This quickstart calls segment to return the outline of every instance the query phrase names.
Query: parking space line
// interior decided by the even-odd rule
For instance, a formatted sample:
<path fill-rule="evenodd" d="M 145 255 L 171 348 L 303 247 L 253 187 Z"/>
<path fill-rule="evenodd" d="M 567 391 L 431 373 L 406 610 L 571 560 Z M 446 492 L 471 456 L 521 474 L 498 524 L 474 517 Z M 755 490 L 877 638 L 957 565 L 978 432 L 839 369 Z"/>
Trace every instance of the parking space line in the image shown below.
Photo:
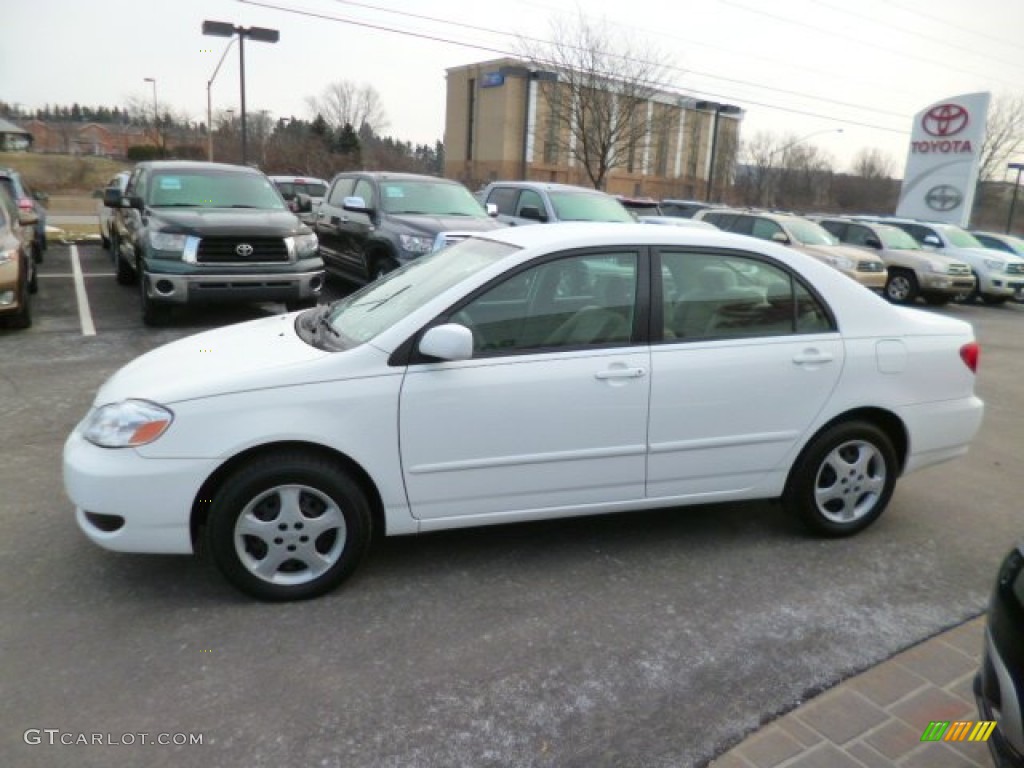
<path fill-rule="evenodd" d="M 95 336 L 96 332 L 88 300 L 77 247 L 74 243 L 70 246 L 72 270 L 81 327 L 83 336 Z"/>

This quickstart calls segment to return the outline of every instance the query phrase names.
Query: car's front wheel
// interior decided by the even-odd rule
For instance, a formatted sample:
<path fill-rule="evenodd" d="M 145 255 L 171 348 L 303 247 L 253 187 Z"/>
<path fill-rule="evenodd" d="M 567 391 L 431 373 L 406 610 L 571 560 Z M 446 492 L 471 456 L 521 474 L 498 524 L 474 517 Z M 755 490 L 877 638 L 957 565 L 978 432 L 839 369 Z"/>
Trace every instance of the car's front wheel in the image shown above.
<path fill-rule="evenodd" d="M 891 440 L 882 430 L 870 423 L 857 421 L 837 424 L 818 435 L 805 450 L 792 469 L 783 501 L 815 533 L 833 537 L 847 536 L 863 530 L 880 516 L 890 500 L 898 472 L 898 462 Z"/>
<path fill-rule="evenodd" d="M 885 295 L 893 303 L 913 303 L 919 292 L 918 282 L 915 275 L 911 272 L 905 272 L 901 270 L 890 270 L 885 287 Z"/>
<path fill-rule="evenodd" d="M 326 458 L 300 451 L 284 451 L 267 455 L 245 465 L 229 477 L 214 496 L 206 530 L 206 543 L 212 559 L 224 577 L 238 589 L 259 599 L 276 601 L 297 600 L 319 596 L 335 588 L 354 571 L 366 553 L 370 539 L 370 507 L 365 493 L 343 468 Z"/>

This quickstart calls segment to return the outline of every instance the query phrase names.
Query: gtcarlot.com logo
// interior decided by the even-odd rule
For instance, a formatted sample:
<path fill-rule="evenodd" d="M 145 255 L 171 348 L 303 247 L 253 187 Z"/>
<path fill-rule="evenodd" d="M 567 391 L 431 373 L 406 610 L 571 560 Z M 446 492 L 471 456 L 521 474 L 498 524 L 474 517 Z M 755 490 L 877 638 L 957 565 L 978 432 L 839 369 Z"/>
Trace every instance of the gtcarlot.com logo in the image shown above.
<path fill-rule="evenodd" d="M 931 721 L 920 738 L 921 742 L 950 741 L 987 741 L 998 723 L 994 721 L 980 721 L 976 723 L 971 721 Z"/>
<path fill-rule="evenodd" d="M 203 733 L 158 733 L 138 732 L 130 733 L 70 732 L 49 728 L 31 728 L 24 731 L 23 736 L 24 743 L 29 745 L 98 746 L 125 746 L 146 745 L 169 746 L 197 746 L 203 744 Z"/>

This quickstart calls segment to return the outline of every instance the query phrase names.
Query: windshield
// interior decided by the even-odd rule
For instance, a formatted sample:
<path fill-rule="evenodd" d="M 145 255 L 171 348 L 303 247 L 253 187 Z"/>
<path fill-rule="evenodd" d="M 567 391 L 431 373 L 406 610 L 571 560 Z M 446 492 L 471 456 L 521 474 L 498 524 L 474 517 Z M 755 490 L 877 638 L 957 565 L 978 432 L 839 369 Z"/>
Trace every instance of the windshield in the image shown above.
<path fill-rule="evenodd" d="M 825 229 L 816 223 L 800 219 L 787 220 L 787 227 L 791 235 L 800 243 L 806 245 L 838 245 L 839 241 Z"/>
<path fill-rule="evenodd" d="M 253 173 L 221 172 L 206 170 L 190 171 L 189 170 L 156 172 L 150 182 L 148 204 L 153 207 L 253 208 L 286 210 L 284 203 L 271 182 L 266 177 Z"/>
<path fill-rule="evenodd" d="M 901 229 L 894 227 L 883 227 L 879 226 L 876 230 L 884 247 L 893 250 L 923 250 L 918 243 L 910 234 Z"/>
<path fill-rule="evenodd" d="M 943 232 L 952 245 L 962 248 L 985 248 L 975 237 L 964 230 L 952 226 L 942 227 Z"/>
<path fill-rule="evenodd" d="M 470 238 L 413 261 L 405 267 L 390 274 L 332 305 L 328 319 L 347 347 L 367 342 L 453 286 L 499 260 L 516 251 L 517 247 L 482 239 Z"/>
<path fill-rule="evenodd" d="M 593 221 L 616 222 L 632 222 L 635 220 L 618 201 L 601 193 L 595 193 L 568 191 L 554 191 L 549 194 L 557 219 L 561 221 Z"/>
<path fill-rule="evenodd" d="M 477 218 L 489 218 L 480 203 L 462 185 L 439 180 L 395 180 L 381 181 L 380 186 L 383 211 L 394 214 L 416 214 L 462 216 Z"/>

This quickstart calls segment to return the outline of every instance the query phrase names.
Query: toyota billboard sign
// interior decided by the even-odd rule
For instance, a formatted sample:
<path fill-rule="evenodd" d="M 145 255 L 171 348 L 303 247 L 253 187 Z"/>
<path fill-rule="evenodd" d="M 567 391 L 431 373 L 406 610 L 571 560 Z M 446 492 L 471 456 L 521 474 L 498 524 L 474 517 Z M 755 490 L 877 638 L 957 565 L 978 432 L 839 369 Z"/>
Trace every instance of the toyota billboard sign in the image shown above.
<path fill-rule="evenodd" d="M 983 92 L 952 97 L 931 105 L 915 115 L 899 203 L 895 214 L 899 216 L 947 222 L 967 227 L 972 206 L 985 130 L 990 94 Z"/>

